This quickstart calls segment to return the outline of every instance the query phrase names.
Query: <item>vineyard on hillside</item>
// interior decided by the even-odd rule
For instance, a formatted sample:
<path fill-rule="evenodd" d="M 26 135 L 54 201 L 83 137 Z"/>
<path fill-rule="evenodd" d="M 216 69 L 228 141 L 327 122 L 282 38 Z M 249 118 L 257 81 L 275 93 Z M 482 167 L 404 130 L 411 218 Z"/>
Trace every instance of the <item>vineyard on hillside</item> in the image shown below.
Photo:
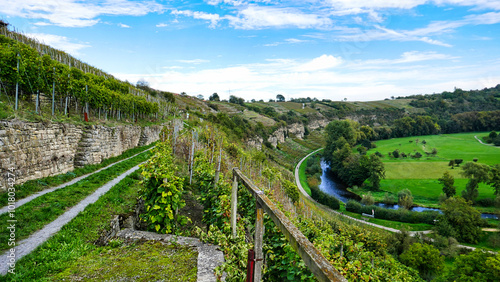
<path fill-rule="evenodd" d="M 39 114 L 43 111 L 50 114 L 79 115 L 86 114 L 105 119 L 112 118 L 119 120 L 127 118 L 132 120 L 143 119 L 152 119 L 165 116 L 176 109 L 172 104 L 175 100 L 172 93 L 160 92 L 163 97 L 150 89 L 139 89 L 128 82 L 123 82 L 96 68 L 88 65 L 63 52 L 50 47 L 19 33 L 10 31 L 5 26 L 0 28 L 0 97 L 5 95 L 2 101 L 15 111 L 23 105 Z"/>
<path fill-rule="evenodd" d="M 146 211 L 143 217 L 150 231 L 186 235 L 181 227 L 190 220 L 178 213 L 186 203 L 181 199 L 185 189 L 199 190 L 199 201 L 204 207 L 203 220 L 210 229 L 194 231 L 205 241 L 219 245 L 225 254 L 225 263 L 218 271 L 221 276 L 224 271 L 228 276 L 225 281 L 241 281 L 245 279 L 247 253 L 253 246 L 253 237 L 255 218 L 255 200 L 245 188 L 240 188 L 238 194 L 238 209 L 237 238 L 232 238 L 230 224 L 230 204 L 233 167 L 238 167 L 278 206 L 339 272 L 349 280 L 362 281 L 394 279 L 400 281 L 421 281 L 416 271 L 399 263 L 386 251 L 387 247 L 383 235 L 376 231 L 360 227 L 339 217 L 327 218 L 315 212 L 300 198 L 291 173 L 265 158 L 261 151 L 244 149 L 239 143 L 236 136 L 228 134 L 206 121 L 201 123 L 190 121 L 185 127 L 180 122 L 169 125 L 161 134 L 163 142 L 155 148 L 155 155 L 143 166 L 144 186 L 143 195 Z M 265 257 L 264 280 L 271 281 L 316 281 L 304 263 L 269 217 L 265 215 L 264 253 Z"/>

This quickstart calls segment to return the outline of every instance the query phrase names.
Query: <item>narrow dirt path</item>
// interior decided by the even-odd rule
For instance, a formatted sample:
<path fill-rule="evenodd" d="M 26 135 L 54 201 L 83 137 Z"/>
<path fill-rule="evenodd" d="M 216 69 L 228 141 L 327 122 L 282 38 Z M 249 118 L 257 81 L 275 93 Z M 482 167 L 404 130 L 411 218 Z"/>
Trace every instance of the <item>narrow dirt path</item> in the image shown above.
<path fill-rule="evenodd" d="M 474 136 L 475 139 L 482 144 L 488 146 L 495 146 L 493 144 L 489 144 L 485 143 L 476 136 Z"/>
<path fill-rule="evenodd" d="M 150 147 L 152 148 L 147 149 L 130 157 L 113 163 L 105 167 L 99 169 L 91 173 L 87 174 L 77 177 L 70 181 L 62 184 L 58 186 L 50 188 L 44 190 L 33 194 L 25 198 L 18 200 L 15 204 L 16 209 L 21 206 L 43 195 L 57 190 L 76 183 L 94 174 L 111 167 L 122 162 L 130 159 L 138 155 L 150 150 L 155 147 Z M 3 206 L 5 207 L 0 208 L 0 215 L 9 211 L 8 206 Z"/>
<path fill-rule="evenodd" d="M 27 238 L 19 242 L 19 245 L 15 247 L 15 260 L 17 261 L 31 252 L 60 230 L 63 226 L 69 222 L 88 206 L 90 204 L 94 203 L 103 195 L 110 190 L 113 186 L 138 169 L 140 168 L 138 164 L 124 173 L 99 188 L 92 194 L 60 216 L 55 220 L 44 227 Z M 0 274 L 3 275 L 7 274 L 9 267 L 8 262 L 9 260 L 8 255 L 11 253 L 8 249 L 4 254 L 0 256 Z"/>

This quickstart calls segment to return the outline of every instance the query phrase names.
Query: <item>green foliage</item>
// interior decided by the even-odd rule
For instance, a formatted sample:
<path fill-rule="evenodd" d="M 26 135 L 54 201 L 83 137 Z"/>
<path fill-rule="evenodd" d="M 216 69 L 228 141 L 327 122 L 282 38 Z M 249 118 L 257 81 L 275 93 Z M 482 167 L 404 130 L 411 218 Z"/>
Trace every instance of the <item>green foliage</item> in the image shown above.
<path fill-rule="evenodd" d="M 472 207 L 471 203 L 462 198 L 454 196 L 448 199 L 440 206 L 443 213 L 439 218 L 435 228 L 440 235 L 447 237 L 454 237 L 459 241 L 473 244 L 477 243 L 481 235 L 481 228 L 480 230 L 481 221 L 480 212 Z"/>
<path fill-rule="evenodd" d="M 359 123 L 347 119 L 342 121 L 333 121 L 329 123 L 325 129 L 327 145 L 326 145 L 323 156 L 325 160 L 329 165 L 332 172 L 344 183 L 349 186 L 361 186 L 367 179 L 371 190 L 379 190 L 381 179 L 385 177 L 385 171 L 384 166 L 381 160 L 377 155 L 373 154 L 369 156 L 362 154 L 352 154 L 352 147 L 359 141 L 364 140 L 373 134 L 371 128 L 365 126 L 360 128 Z"/>
<path fill-rule="evenodd" d="M 467 183 L 466 190 L 462 190 L 462 195 L 466 200 L 473 201 L 477 198 L 478 192 L 477 188 L 479 183 L 486 182 L 489 180 L 488 174 L 489 172 L 489 167 L 484 164 L 473 162 L 468 162 L 461 168 L 463 169 L 462 174 L 465 177 L 469 178 L 469 182 Z"/>
<path fill-rule="evenodd" d="M 153 149 L 154 155 L 145 164 L 141 165 L 142 171 L 142 175 L 144 178 L 144 189 L 141 196 L 145 202 L 146 212 L 142 215 L 142 219 L 147 222 L 149 230 L 154 230 L 160 233 L 166 233 L 177 232 L 178 228 L 177 224 L 183 225 L 188 222 L 188 218 L 177 214 L 178 210 L 185 206 L 185 202 L 182 198 L 183 188 L 183 179 L 175 175 L 177 168 L 173 162 L 172 150 L 170 144 L 166 142 L 161 142 Z"/>
<path fill-rule="evenodd" d="M 421 277 L 427 280 L 431 280 L 435 275 L 442 271 L 444 264 L 444 258 L 440 256 L 440 253 L 438 249 L 431 245 L 425 244 L 415 243 L 409 247 L 409 249 L 402 253 L 400 257 L 401 262 L 408 266 L 418 270 Z"/>
<path fill-rule="evenodd" d="M 443 191 L 446 195 L 447 197 L 451 197 L 455 195 L 456 193 L 456 187 L 452 185 L 454 185 L 454 178 L 447 170 L 440 179 L 439 177 L 438 181 L 443 185 Z"/>
<path fill-rule="evenodd" d="M 361 203 L 367 206 L 373 205 L 375 202 L 374 198 L 371 193 L 372 192 L 368 192 L 368 193 L 363 195 L 361 201 Z"/>
<path fill-rule="evenodd" d="M 340 207 L 340 203 L 338 199 L 325 193 L 319 189 L 319 187 L 314 185 L 310 185 L 311 193 L 311 197 L 319 203 L 327 206 L 331 208 L 332 209 L 338 210 Z"/>
<path fill-rule="evenodd" d="M 418 212 L 409 211 L 405 209 L 398 209 L 398 210 L 382 208 L 377 206 L 364 206 L 360 203 L 356 201 L 351 200 L 346 203 L 346 210 L 352 212 L 360 214 L 365 213 L 371 214 L 373 209 L 375 213 L 375 218 L 411 223 L 420 223 L 433 224 L 435 219 L 438 217 L 439 213 L 434 211 Z"/>
<path fill-rule="evenodd" d="M 498 281 L 498 277 L 500 277 L 500 254 L 494 255 L 479 249 L 477 249 L 467 254 L 458 256 L 451 267 L 440 277 L 438 277 L 437 281 L 464 281 L 471 282 L 482 281 L 489 282 Z"/>
<path fill-rule="evenodd" d="M 405 229 L 402 229 L 400 232 L 396 232 L 391 234 L 388 238 L 387 243 L 388 241 L 388 252 L 398 258 L 401 254 L 408 250 L 412 244 L 416 243 L 416 238 L 411 236 L 409 232 Z"/>
<path fill-rule="evenodd" d="M 408 210 L 409 209 L 413 206 L 413 197 L 411 191 L 408 189 L 404 189 L 398 192 L 398 205 Z"/>
<path fill-rule="evenodd" d="M 494 194 L 498 196 L 500 196 L 500 164 L 495 164 L 497 165 L 492 166 L 489 172 L 489 177 L 488 184 L 494 188 Z"/>
<path fill-rule="evenodd" d="M 292 182 L 285 179 L 283 180 L 282 181 L 282 185 L 284 188 L 286 193 L 293 203 L 295 203 L 299 201 L 300 195 L 297 186 L 293 183 Z"/>
<path fill-rule="evenodd" d="M 16 83 L 19 83 L 20 93 L 20 98 L 24 100 L 31 100 L 31 95 L 38 92 L 47 94 L 52 92 L 53 83 L 55 83 L 55 99 L 58 100 L 70 97 L 80 103 L 89 103 L 90 108 L 108 111 L 113 110 L 128 114 L 138 113 L 145 116 L 159 112 L 159 103 L 147 101 L 146 97 L 134 95 L 129 92 L 132 86 L 127 83 L 121 82 L 112 77 L 106 78 L 102 75 L 97 75 L 90 72 L 84 73 L 80 68 L 70 67 L 53 59 L 48 55 L 42 55 L 35 49 L 10 38 L 0 35 L 0 77 L 8 95 L 14 95 Z M 17 67 L 18 57 L 20 63 L 18 72 Z"/>

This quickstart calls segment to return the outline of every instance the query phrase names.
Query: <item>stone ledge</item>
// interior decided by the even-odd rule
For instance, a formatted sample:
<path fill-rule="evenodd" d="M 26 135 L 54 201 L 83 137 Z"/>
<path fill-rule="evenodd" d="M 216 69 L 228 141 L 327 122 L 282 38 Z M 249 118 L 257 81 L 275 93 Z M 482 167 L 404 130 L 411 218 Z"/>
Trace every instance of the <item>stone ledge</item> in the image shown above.
<path fill-rule="evenodd" d="M 205 282 L 218 281 L 213 270 L 224 262 L 224 256 L 222 252 L 217 249 L 218 247 L 214 245 L 202 243 L 199 239 L 195 238 L 178 236 L 169 234 L 160 234 L 151 232 L 135 230 L 128 228 L 119 231 L 116 236 L 120 238 L 134 240 L 145 240 L 162 241 L 166 243 L 170 243 L 174 242 L 182 245 L 196 247 L 198 252 L 197 275 L 197 282 Z M 223 276 L 222 281 L 225 280 Z"/>

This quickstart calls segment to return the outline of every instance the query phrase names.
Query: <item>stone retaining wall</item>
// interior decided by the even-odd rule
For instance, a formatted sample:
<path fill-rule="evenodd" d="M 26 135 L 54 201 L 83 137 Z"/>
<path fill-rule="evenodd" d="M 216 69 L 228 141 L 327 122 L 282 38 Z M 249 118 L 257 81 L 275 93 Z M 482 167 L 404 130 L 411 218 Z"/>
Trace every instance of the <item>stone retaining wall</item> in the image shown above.
<path fill-rule="evenodd" d="M 32 179 L 36 179 L 68 172 L 75 168 L 89 164 L 96 164 L 107 158 L 119 155 L 129 149 L 139 146 L 147 145 L 157 140 L 162 126 L 153 126 L 142 128 L 138 126 L 127 125 L 112 127 L 91 125 L 87 126 L 57 123 L 33 123 L 14 120 L 12 121 L 0 121 L 0 192 L 5 191 L 7 187 L 7 169 L 13 168 L 16 178 L 15 184 L 20 184 Z"/>

